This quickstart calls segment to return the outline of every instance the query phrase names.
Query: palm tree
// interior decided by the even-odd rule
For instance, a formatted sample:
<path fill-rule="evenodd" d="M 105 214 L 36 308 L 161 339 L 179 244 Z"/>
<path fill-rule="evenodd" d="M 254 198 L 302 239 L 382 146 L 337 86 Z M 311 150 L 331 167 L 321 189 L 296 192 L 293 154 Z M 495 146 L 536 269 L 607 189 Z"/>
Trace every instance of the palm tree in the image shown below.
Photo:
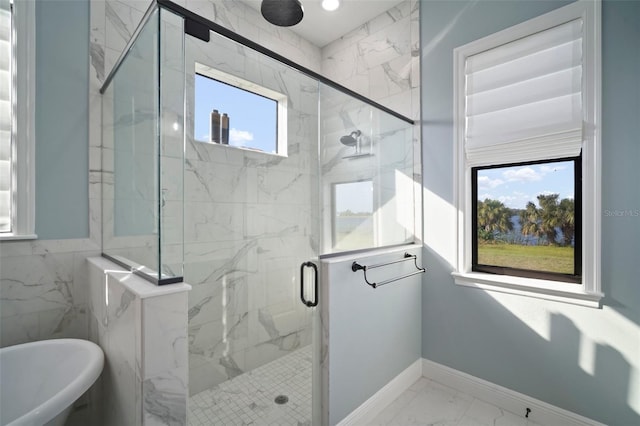
<path fill-rule="evenodd" d="M 559 194 L 551 194 L 547 195 L 541 194 L 537 196 L 540 207 L 540 218 L 541 220 L 540 225 L 542 232 L 546 237 L 548 244 L 555 244 L 557 233 L 557 229 L 560 225 L 559 210 L 559 205 L 558 200 Z"/>
<path fill-rule="evenodd" d="M 559 219 L 559 227 L 562 232 L 563 236 L 563 246 L 570 246 L 575 234 L 575 203 L 573 199 L 562 199 L 558 207 Z"/>
<path fill-rule="evenodd" d="M 478 233 L 481 238 L 486 239 L 492 239 L 495 232 L 507 232 L 513 229 L 513 225 L 510 219 L 511 214 L 509 209 L 501 202 L 497 200 L 486 199 L 483 201 L 478 201 L 477 219 Z"/>
<path fill-rule="evenodd" d="M 532 236 L 539 237 L 543 235 L 540 224 L 540 213 L 536 205 L 532 202 L 528 202 L 525 209 L 519 212 L 519 216 L 520 222 L 522 226 L 521 233 L 526 236 Z"/>

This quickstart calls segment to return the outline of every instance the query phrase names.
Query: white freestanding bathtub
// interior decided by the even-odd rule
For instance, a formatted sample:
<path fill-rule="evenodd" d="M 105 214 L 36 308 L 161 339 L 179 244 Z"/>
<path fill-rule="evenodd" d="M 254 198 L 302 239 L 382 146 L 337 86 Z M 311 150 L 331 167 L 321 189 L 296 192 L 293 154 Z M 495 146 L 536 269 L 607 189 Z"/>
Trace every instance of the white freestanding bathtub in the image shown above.
<path fill-rule="evenodd" d="M 0 425 L 58 426 L 63 425 L 74 403 L 98 378 L 103 368 L 104 356 L 101 348 L 92 342 L 78 339 L 53 339 L 17 345 L 0 349 Z"/>

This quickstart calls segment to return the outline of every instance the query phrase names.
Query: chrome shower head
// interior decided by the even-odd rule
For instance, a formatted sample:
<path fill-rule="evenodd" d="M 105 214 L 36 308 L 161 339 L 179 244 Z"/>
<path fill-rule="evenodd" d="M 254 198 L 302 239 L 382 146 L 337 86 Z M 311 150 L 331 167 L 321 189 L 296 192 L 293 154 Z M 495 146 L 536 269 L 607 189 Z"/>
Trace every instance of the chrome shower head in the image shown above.
<path fill-rule="evenodd" d="M 269 22 L 275 25 L 285 27 L 296 25 L 302 20 L 304 13 L 303 6 L 299 0 L 263 0 L 261 4 L 261 12 L 264 18 Z"/>
<path fill-rule="evenodd" d="M 361 134 L 361 130 L 356 130 L 347 135 L 343 136 L 340 138 L 340 142 L 345 145 L 350 146 L 354 146 L 356 145 Z"/>

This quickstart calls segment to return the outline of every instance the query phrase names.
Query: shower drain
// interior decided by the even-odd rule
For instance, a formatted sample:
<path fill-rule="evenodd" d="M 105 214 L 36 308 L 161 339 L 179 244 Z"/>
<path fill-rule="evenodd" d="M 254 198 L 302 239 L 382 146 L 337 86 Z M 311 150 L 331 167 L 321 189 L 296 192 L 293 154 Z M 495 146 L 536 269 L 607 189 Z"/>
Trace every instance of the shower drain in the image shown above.
<path fill-rule="evenodd" d="M 289 398 L 285 395 L 280 395 L 276 397 L 274 401 L 275 403 L 280 405 L 285 404 L 288 402 Z"/>

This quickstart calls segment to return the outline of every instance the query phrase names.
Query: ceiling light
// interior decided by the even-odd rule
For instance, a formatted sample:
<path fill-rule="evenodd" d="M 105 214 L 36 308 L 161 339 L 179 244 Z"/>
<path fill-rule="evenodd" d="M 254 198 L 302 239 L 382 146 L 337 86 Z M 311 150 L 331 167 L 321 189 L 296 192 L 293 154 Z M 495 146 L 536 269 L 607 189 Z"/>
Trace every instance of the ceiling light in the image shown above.
<path fill-rule="evenodd" d="M 333 11 L 337 9 L 340 5 L 340 1 L 338 0 L 322 0 L 322 8 L 328 11 Z"/>

